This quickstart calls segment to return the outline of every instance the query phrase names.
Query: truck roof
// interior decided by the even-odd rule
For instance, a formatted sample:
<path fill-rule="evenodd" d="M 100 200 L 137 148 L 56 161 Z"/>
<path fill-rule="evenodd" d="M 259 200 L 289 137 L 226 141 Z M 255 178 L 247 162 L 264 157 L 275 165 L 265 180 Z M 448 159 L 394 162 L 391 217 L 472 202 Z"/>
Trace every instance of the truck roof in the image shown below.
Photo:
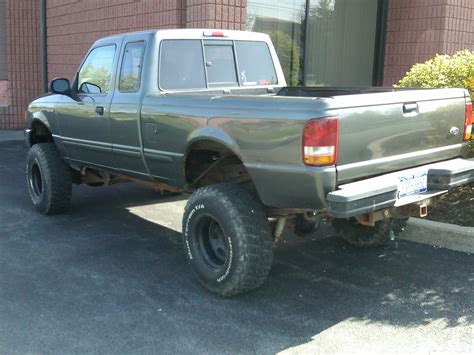
<path fill-rule="evenodd" d="M 205 36 L 204 33 L 212 33 L 219 32 L 224 34 L 224 37 L 219 37 L 224 40 L 227 36 L 233 39 L 248 40 L 260 40 L 265 41 L 269 39 L 269 35 L 262 33 L 236 30 L 201 28 L 197 29 L 155 29 L 123 33 L 111 35 L 97 39 L 96 43 L 102 40 L 139 34 L 148 35 L 158 35 L 165 38 L 211 38 L 214 36 Z"/>

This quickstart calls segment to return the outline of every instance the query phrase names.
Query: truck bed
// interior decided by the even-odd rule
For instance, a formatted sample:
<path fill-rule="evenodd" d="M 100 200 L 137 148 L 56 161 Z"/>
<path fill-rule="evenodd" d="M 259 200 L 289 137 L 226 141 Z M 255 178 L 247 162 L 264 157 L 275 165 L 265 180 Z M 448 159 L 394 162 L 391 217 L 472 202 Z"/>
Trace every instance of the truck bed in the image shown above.
<path fill-rule="evenodd" d="M 277 94 L 277 96 L 304 97 L 332 97 L 344 95 L 348 95 L 367 94 L 372 93 L 393 92 L 409 90 L 413 90 L 409 88 L 379 87 L 282 87 Z M 430 89 L 422 89 L 425 90 L 432 90 Z"/>

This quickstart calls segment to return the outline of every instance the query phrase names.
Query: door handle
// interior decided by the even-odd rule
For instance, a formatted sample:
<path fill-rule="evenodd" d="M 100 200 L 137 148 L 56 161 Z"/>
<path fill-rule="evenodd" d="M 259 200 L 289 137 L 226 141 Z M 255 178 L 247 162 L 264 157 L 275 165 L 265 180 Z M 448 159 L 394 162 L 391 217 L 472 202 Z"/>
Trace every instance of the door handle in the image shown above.
<path fill-rule="evenodd" d="M 416 103 L 405 103 L 407 104 L 403 104 L 403 112 L 404 114 L 418 112 L 418 104 Z"/>
<path fill-rule="evenodd" d="M 102 106 L 96 106 L 95 111 L 97 115 L 102 116 L 104 113 L 104 107 Z"/>

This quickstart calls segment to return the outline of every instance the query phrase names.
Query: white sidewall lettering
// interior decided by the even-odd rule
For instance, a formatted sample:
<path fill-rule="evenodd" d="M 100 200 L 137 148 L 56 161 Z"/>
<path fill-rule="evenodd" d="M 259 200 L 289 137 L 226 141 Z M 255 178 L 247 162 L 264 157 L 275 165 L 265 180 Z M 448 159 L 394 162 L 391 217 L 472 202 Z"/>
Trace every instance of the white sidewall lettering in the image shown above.
<path fill-rule="evenodd" d="M 229 258 L 228 265 L 224 274 L 217 279 L 217 282 L 221 282 L 227 278 L 230 272 L 231 266 L 232 266 L 233 256 L 233 252 L 232 241 L 230 237 L 227 237 L 229 246 Z"/>
<path fill-rule="evenodd" d="M 186 247 L 188 256 L 190 260 L 193 260 L 193 255 L 192 255 L 189 241 L 188 237 L 189 231 L 189 226 L 191 219 L 197 211 L 198 211 L 205 208 L 204 204 L 201 204 L 194 206 L 189 215 L 186 221 L 184 233 Z"/>

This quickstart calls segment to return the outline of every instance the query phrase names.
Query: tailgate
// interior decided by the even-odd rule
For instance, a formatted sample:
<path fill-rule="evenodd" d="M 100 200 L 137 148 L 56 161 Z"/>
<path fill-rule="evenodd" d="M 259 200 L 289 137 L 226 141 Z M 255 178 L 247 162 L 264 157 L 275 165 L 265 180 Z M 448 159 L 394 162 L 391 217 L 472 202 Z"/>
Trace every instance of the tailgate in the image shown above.
<path fill-rule="evenodd" d="M 463 135 L 465 115 L 466 91 L 462 89 L 431 89 L 429 90 L 412 90 L 395 92 L 340 96 L 333 99 L 337 102 L 340 121 L 340 133 L 337 169 L 339 183 L 416 166 L 459 156 L 463 148 Z"/>

